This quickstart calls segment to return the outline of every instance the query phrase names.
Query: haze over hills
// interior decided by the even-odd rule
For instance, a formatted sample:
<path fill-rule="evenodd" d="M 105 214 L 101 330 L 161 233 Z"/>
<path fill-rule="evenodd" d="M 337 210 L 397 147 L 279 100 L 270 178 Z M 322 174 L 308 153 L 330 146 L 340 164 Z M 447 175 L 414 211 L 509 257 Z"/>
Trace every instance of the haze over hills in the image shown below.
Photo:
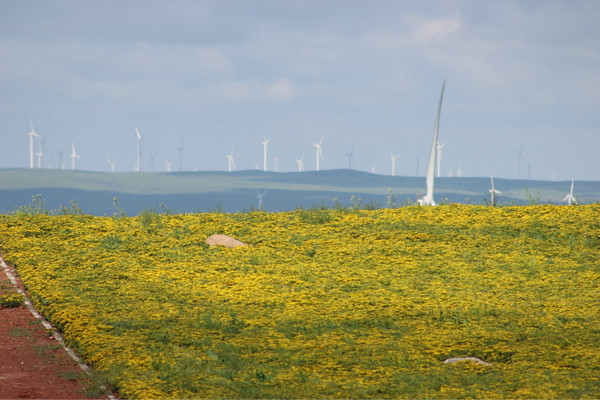
<path fill-rule="evenodd" d="M 118 211 L 114 204 L 114 197 L 128 215 L 136 215 L 143 209 L 159 209 L 163 206 L 175 212 L 197 212 L 218 211 L 229 212 L 246 211 L 258 208 L 257 191 L 264 192 L 263 205 L 265 211 L 284 211 L 323 205 L 331 207 L 336 203 L 347 206 L 387 207 L 390 201 L 396 206 L 414 203 L 425 191 L 425 178 L 380 175 L 347 169 L 281 173 L 252 170 L 228 172 L 213 171 L 157 173 L 134 172 L 116 173 L 39 169 L 0 169 L 0 212 L 7 213 L 30 203 L 34 195 L 41 195 L 46 202 L 47 210 L 68 206 L 72 200 L 87 214 L 100 215 L 112 215 Z M 502 192 L 496 199 L 501 204 L 528 204 L 532 202 L 560 204 L 570 189 L 570 181 L 515 180 L 494 178 L 495 188 Z M 443 177 L 435 180 L 435 198 L 437 202 L 448 202 L 481 204 L 490 202 L 490 177 L 475 178 Z M 600 181 L 576 181 L 574 195 L 580 203 L 600 202 Z"/>

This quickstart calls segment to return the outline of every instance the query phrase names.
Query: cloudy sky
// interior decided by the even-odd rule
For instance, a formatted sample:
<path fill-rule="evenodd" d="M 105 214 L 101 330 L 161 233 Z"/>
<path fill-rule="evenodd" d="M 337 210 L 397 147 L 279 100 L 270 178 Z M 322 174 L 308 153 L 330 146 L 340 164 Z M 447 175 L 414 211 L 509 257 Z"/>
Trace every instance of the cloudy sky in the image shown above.
<path fill-rule="evenodd" d="M 80 156 L 76 169 L 109 171 L 108 154 L 119 171 L 132 171 L 136 163 L 136 125 L 143 137 L 142 171 L 166 171 L 166 161 L 172 162 L 173 171 L 179 170 L 179 148 L 183 146 L 183 170 L 228 170 L 227 154 L 233 153 L 236 170 L 263 168 L 263 138 L 268 138 L 268 170 L 295 171 L 302 156 L 306 171 L 316 169 L 316 144 L 322 139 L 323 158 L 320 169 L 348 168 L 351 151 L 354 169 L 391 175 L 390 151 L 397 156 L 396 175 L 424 176 L 442 83 L 446 81 L 440 128 L 442 175 L 485 176 L 550 180 L 600 180 L 600 1 L 343 1 L 339 0 L 301 1 L 178 1 L 90 0 L 64 1 L 0 0 L 0 168 L 29 168 L 29 119 L 42 140 L 35 142 L 35 153 L 43 139 L 43 167 L 71 168 L 71 142 Z"/>

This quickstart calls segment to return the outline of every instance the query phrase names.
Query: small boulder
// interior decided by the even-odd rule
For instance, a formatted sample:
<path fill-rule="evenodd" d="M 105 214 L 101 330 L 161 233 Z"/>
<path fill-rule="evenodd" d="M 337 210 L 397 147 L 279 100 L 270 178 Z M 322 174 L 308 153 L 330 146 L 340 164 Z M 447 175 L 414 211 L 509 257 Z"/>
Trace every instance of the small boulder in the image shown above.
<path fill-rule="evenodd" d="M 491 365 L 491 363 L 489 363 L 478 358 L 474 357 L 454 357 L 456 358 L 451 358 L 444 360 L 444 363 L 454 363 L 466 361 L 471 362 L 482 365 Z"/>
<path fill-rule="evenodd" d="M 247 246 L 246 244 L 232 237 L 225 235 L 219 234 L 215 234 L 206 239 L 205 241 L 209 246 L 213 247 L 217 245 L 222 245 L 228 248 L 234 248 L 240 246 Z"/>

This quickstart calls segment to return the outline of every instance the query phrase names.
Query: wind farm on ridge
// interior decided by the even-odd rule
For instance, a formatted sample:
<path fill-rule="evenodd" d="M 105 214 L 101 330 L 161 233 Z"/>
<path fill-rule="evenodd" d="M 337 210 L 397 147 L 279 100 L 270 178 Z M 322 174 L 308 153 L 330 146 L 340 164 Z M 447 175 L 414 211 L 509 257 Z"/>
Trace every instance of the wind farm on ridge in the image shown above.
<path fill-rule="evenodd" d="M 442 144 L 439 139 L 441 112 L 446 82 L 443 81 L 435 119 L 434 130 L 430 148 L 424 190 L 411 188 L 413 194 L 405 199 L 409 202 L 415 199 L 417 204 L 425 206 L 434 206 L 438 204 L 435 199 L 435 180 L 441 178 L 441 167 L 442 149 L 446 146 L 447 140 Z M 264 135 L 262 146 L 262 169 L 256 164 L 255 169 L 265 172 L 279 172 L 278 157 L 269 158 L 269 145 L 271 141 Z M 32 121 L 30 120 L 29 144 L 30 156 L 29 168 L 34 169 L 34 142 L 37 138 L 39 145 L 39 150 L 35 155 L 37 159 L 37 169 L 42 169 L 43 152 L 42 145 L 42 136 L 35 132 Z M 136 125 L 134 129 L 137 147 L 135 163 L 132 170 L 136 173 L 147 172 L 143 170 L 143 143 L 144 137 Z M 324 135 L 321 135 L 319 142 L 313 144 L 315 151 L 315 167 L 314 172 L 322 171 Z M 491 188 L 487 190 L 489 197 L 484 198 L 483 201 L 488 201 L 495 206 L 503 192 L 494 187 L 494 178 L 490 176 Z M 237 173 L 234 155 L 234 147 L 232 146 L 231 152 L 225 155 L 227 162 L 227 173 Z M 572 179 L 570 192 L 562 199 L 562 203 L 570 204 L 577 204 L 577 200 L 574 194 L 574 182 Z M 76 161 L 82 157 L 76 153 L 75 142 L 71 142 L 71 170 L 76 171 Z M 389 150 L 391 165 L 391 176 L 396 178 L 396 162 L 401 156 Z M 267 191 L 256 190 L 259 210 L 264 208 L 264 197 Z M 305 172 L 304 161 L 304 153 L 301 153 L 300 158 L 295 161 L 297 165 L 297 172 Z M 116 173 L 116 166 L 109 153 L 106 160 L 110 173 Z M 352 150 L 346 154 L 348 161 L 348 172 L 352 171 L 354 152 L 353 145 Z M 179 156 L 179 173 L 183 172 L 183 144 L 178 148 Z M 165 160 L 165 172 L 172 172 L 173 160 Z M 522 147 L 517 153 L 518 157 L 518 169 L 520 175 Z M 505 199 L 513 202 L 520 197 L 513 194 Z M 310 179 L 318 186 L 317 175 L 312 174 Z M 455 196 L 451 196 L 453 201 L 460 202 L 467 199 L 459 199 Z M 152 160 L 150 172 L 154 172 L 154 154 Z M 455 178 L 461 178 L 460 167 Z M 547 202 L 557 202 L 556 199 L 548 198 Z M 333 170 L 340 175 L 345 170 Z M 439 198 L 448 201 L 451 199 L 447 196 Z M 273 161 L 272 167 L 269 169 L 269 160 Z M 60 169 L 65 169 L 61 159 Z M 587 201 L 599 201 L 593 197 Z M 393 183 L 389 188 L 391 192 L 394 188 Z M 322 199 L 323 203 L 331 199 Z M 375 168 L 371 167 L 371 173 Z"/>

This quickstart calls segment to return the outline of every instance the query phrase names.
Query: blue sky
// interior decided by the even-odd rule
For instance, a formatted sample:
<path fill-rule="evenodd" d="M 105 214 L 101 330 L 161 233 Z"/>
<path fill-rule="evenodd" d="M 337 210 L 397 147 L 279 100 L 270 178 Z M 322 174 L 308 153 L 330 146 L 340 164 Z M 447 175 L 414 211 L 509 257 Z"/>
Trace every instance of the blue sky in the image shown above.
<path fill-rule="evenodd" d="M 72 141 L 80 157 L 76 169 L 109 171 L 108 154 L 118 171 L 133 171 L 136 161 L 136 125 L 143 137 L 142 171 L 166 171 L 166 160 L 179 171 L 179 147 L 183 146 L 183 170 L 228 170 L 227 154 L 233 153 L 237 170 L 263 168 L 263 137 L 268 139 L 268 169 L 283 171 L 296 171 L 302 154 L 305 170 L 315 170 L 316 144 L 323 137 L 321 169 L 348 168 L 348 153 L 354 152 L 353 169 L 391 175 L 390 151 L 397 156 L 396 175 L 424 177 L 442 82 L 447 80 L 440 125 L 442 175 L 487 176 L 552 180 L 600 180 L 600 24 L 600 1 L 259 1 L 12 1 L 0 0 L 0 168 L 25 168 L 29 166 L 29 118 L 44 141 L 42 166 L 60 168 L 60 153 L 65 168 L 71 168 L 70 154 Z"/>

